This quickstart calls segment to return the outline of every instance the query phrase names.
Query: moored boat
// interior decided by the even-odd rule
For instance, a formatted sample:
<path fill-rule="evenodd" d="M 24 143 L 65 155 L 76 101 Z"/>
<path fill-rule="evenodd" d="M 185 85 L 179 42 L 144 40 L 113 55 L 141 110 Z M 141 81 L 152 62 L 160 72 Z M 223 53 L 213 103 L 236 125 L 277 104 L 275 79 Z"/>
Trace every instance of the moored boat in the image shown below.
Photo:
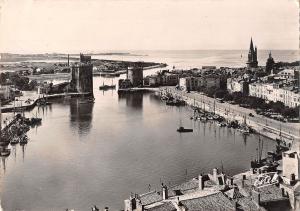
<path fill-rule="evenodd" d="M 101 85 L 103 86 L 99 86 L 99 90 L 104 90 L 115 89 L 116 87 L 116 85 Z"/>
<path fill-rule="evenodd" d="M 177 132 L 181 133 L 186 132 L 193 132 L 193 129 L 188 129 L 181 126 L 181 128 L 180 126 L 177 130 Z"/>
<path fill-rule="evenodd" d="M 17 136 L 13 137 L 13 138 L 10 143 L 12 145 L 18 144 L 20 142 L 19 137 L 15 137 Z"/>
<path fill-rule="evenodd" d="M 24 134 L 20 139 L 19 143 L 20 141 L 20 145 L 23 145 L 28 143 L 28 138 L 26 134 Z"/>
<path fill-rule="evenodd" d="M 5 149 L 0 149 L 0 156 L 2 157 L 6 157 L 10 155 L 11 151 L 10 149 L 4 148 Z"/>

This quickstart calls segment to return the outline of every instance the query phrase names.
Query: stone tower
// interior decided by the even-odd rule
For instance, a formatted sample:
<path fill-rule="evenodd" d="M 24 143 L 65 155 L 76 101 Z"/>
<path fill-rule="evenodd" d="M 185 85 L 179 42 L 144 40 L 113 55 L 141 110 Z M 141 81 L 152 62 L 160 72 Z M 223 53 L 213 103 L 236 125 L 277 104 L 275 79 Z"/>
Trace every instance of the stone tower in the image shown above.
<path fill-rule="evenodd" d="M 271 74 L 271 72 L 274 68 L 275 62 L 272 56 L 271 51 L 269 54 L 269 58 L 267 59 L 266 66 L 266 72 L 269 74 Z"/>
<path fill-rule="evenodd" d="M 72 73 L 71 86 L 74 91 L 81 93 L 89 93 L 93 96 L 93 65 L 91 62 L 91 56 L 85 56 L 82 54 L 80 54 L 80 62 L 73 65 L 72 68 Z"/>
<path fill-rule="evenodd" d="M 251 37 L 250 47 L 248 55 L 247 67 L 250 68 L 256 68 L 258 67 L 257 54 L 257 48 L 255 45 L 255 49 L 253 43 L 253 42 Z"/>

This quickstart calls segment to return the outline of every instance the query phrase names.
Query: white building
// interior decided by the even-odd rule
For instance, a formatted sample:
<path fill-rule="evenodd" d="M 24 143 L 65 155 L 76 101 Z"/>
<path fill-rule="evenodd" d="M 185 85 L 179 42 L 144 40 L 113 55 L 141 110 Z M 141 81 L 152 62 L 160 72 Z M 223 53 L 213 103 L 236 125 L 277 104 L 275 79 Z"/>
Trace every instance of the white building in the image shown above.
<path fill-rule="evenodd" d="M 278 72 L 277 76 L 281 77 L 279 78 L 288 79 L 294 79 L 295 77 L 295 70 L 291 69 L 285 69 L 283 70 L 279 72 Z"/>
<path fill-rule="evenodd" d="M 295 140 L 297 141 L 294 141 L 292 146 L 290 150 L 282 153 L 282 176 L 283 182 L 284 183 L 280 184 L 280 188 L 283 190 L 284 194 L 288 196 L 292 207 L 295 210 L 300 210 L 300 181 L 299 183 L 300 177 L 300 149 L 299 140 Z"/>
<path fill-rule="evenodd" d="M 245 89 L 245 81 L 242 79 L 232 78 L 228 78 L 227 81 L 227 89 L 229 93 L 240 92 L 244 93 Z"/>
<path fill-rule="evenodd" d="M 192 77 L 193 76 L 189 77 L 180 78 L 179 83 L 180 88 L 183 90 L 196 91 L 202 88 L 214 88 L 212 87 L 219 88 L 220 86 L 220 78 L 215 76 L 210 76 Z"/>
<path fill-rule="evenodd" d="M 13 99 L 14 97 L 14 92 L 11 87 L 6 85 L 5 86 L 1 85 L 3 86 L 0 86 L 0 97 L 1 99 L 6 100 Z"/>
<path fill-rule="evenodd" d="M 297 88 L 291 86 L 285 87 L 281 87 L 277 84 L 271 83 L 254 83 L 249 85 L 249 96 L 252 96 L 264 99 L 264 100 L 276 102 L 278 101 L 289 107 L 296 107 L 300 105 L 300 94 Z"/>

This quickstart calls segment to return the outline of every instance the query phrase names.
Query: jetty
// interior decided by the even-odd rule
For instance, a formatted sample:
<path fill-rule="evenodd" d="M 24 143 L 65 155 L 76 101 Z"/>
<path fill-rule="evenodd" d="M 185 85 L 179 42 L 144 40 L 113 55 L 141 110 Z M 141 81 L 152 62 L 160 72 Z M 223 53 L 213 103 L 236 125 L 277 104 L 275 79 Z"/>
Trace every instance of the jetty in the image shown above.
<path fill-rule="evenodd" d="M 125 93 L 140 92 L 159 92 L 160 90 L 159 88 L 147 87 L 134 87 L 132 88 L 120 89 L 119 87 L 118 92 L 119 93 Z"/>
<path fill-rule="evenodd" d="M 2 113 L 12 112 L 21 111 L 31 110 L 37 105 L 41 102 L 46 101 L 50 99 L 56 99 L 68 97 L 71 98 L 84 97 L 88 97 L 92 94 L 88 92 L 85 93 L 66 93 L 52 94 L 45 96 L 40 96 L 34 99 L 27 104 L 25 105 L 17 105 L 19 106 L 11 105 L 6 105 L 1 108 Z"/>

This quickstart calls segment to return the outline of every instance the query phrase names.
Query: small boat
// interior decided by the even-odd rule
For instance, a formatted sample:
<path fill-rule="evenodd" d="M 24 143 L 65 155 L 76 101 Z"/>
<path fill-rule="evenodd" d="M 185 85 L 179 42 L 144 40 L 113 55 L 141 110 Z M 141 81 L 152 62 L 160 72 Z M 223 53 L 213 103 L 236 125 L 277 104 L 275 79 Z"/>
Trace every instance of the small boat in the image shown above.
<path fill-rule="evenodd" d="M 9 145 L 10 142 L 8 141 L 0 141 L 0 145 L 1 147 L 5 147 Z"/>
<path fill-rule="evenodd" d="M 224 122 L 220 122 L 216 124 L 221 127 L 226 127 L 228 125 Z"/>
<path fill-rule="evenodd" d="M 30 125 L 40 124 L 42 120 L 42 118 L 34 117 L 33 116 L 30 120 Z"/>
<path fill-rule="evenodd" d="M 94 103 L 94 99 L 86 99 L 81 101 L 80 100 L 79 104 L 85 104 L 90 103 Z"/>
<path fill-rule="evenodd" d="M 188 129 L 181 126 L 181 128 L 180 126 L 177 130 L 177 132 L 181 133 L 186 132 L 193 132 L 193 129 Z"/>
<path fill-rule="evenodd" d="M 2 157 L 6 157 L 10 155 L 11 151 L 10 149 L 4 148 L 6 149 L 1 149 L 0 152 L 0 156 Z"/>
<path fill-rule="evenodd" d="M 99 90 L 104 90 L 115 89 L 116 87 L 116 85 L 101 85 L 103 86 L 99 86 Z"/>
<path fill-rule="evenodd" d="M 207 118 L 205 117 L 200 117 L 201 122 L 207 122 Z"/>
<path fill-rule="evenodd" d="M 23 145 L 28 143 L 28 138 L 26 134 L 24 136 L 20 138 L 20 145 Z"/>
<path fill-rule="evenodd" d="M 18 144 L 20 142 L 19 137 L 15 137 L 17 136 L 13 137 L 13 138 L 10 143 L 12 145 Z"/>
<path fill-rule="evenodd" d="M 207 119 L 210 120 L 214 120 L 213 116 L 209 116 L 211 115 L 207 116 Z"/>
<path fill-rule="evenodd" d="M 167 102 L 166 100 L 166 105 L 173 106 L 182 106 L 186 105 L 185 101 L 177 100 L 168 100 Z"/>
<path fill-rule="evenodd" d="M 247 128 L 240 128 L 239 131 L 244 135 L 249 135 L 250 134 L 250 130 Z"/>

